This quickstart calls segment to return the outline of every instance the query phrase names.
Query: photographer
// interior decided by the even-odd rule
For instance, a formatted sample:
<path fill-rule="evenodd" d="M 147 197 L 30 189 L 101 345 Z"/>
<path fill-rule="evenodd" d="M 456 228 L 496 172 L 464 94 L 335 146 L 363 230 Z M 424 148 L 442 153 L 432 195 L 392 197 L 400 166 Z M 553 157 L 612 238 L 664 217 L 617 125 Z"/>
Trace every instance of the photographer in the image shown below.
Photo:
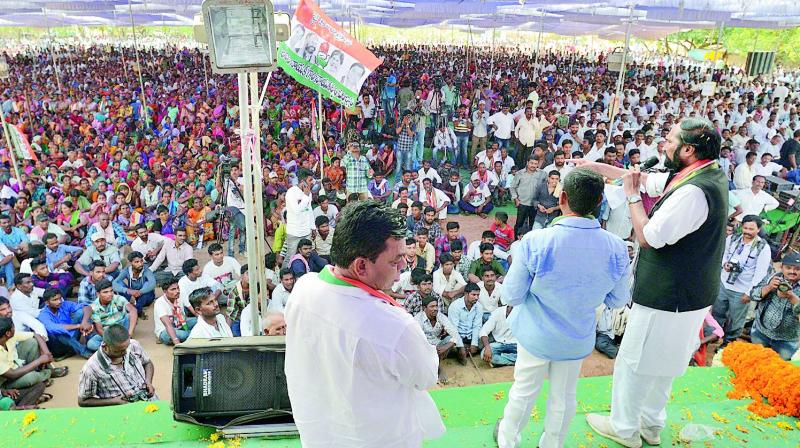
<path fill-rule="evenodd" d="M 396 129 L 397 139 L 395 173 L 395 178 L 399 179 L 402 172 L 411 169 L 411 161 L 415 135 L 416 125 L 413 119 L 413 112 L 409 110 L 404 111 L 400 122 Z"/>
<path fill-rule="evenodd" d="M 234 256 L 233 247 L 237 228 L 240 233 L 239 242 L 239 254 L 245 253 L 246 247 L 246 230 L 244 210 L 245 204 L 242 191 L 244 186 L 244 179 L 240 175 L 240 171 L 239 167 L 235 165 L 230 167 L 230 174 L 226 176 L 224 173 L 223 163 L 217 183 L 217 190 L 227 192 L 224 198 L 223 206 L 230 212 L 230 220 L 228 244 L 227 252 L 230 257 Z"/>
<path fill-rule="evenodd" d="M 80 372 L 78 400 L 79 407 L 88 407 L 118 405 L 132 402 L 158 400 L 152 382 L 154 371 L 154 365 L 137 340 L 130 339 L 127 329 L 120 325 L 112 325 L 104 331 L 102 347 L 91 356 Z"/>
<path fill-rule="evenodd" d="M 721 284 L 718 296 L 712 308 L 712 314 L 715 320 L 725 328 L 725 345 L 737 339 L 740 335 L 745 322 L 750 300 L 749 292 L 762 281 L 767 274 L 771 263 L 771 249 L 764 239 L 760 238 L 758 234 L 763 225 L 763 221 L 756 215 L 747 215 L 742 220 L 741 235 L 731 235 L 727 237 L 725 250 L 722 261 Z"/>
<path fill-rule="evenodd" d="M 790 360 L 797 350 L 800 333 L 800 286 L 798 282 L 800 278 L 800 253 L 790 253 L 783 257 L 780 272 L 767 277 L 751 291 L 752 300 L 756 302 L 755 319 L 751 333 L 752 342 L 772 349 L 776 352 L 785 360 Z"/>

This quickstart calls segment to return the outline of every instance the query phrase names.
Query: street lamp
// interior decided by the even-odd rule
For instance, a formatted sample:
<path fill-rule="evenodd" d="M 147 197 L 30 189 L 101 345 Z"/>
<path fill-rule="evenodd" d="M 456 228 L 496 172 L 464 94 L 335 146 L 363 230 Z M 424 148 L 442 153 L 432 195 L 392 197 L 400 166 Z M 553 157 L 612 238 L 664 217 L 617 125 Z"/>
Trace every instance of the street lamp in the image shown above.
<path fill-rule="evenodd" d="M 21 179 L 16 159 L 15 151 L 12 146 L 10 134 L 2 106 L 0 106 L 0 121 L 2 121 L 2 128 L 6 143 L 9 155 L 11 159 L 18 185 L 21 187 Z M 7 79 L 10 73 L 9 66 L 6 57 L 0 53 L 0 79 Z"/>

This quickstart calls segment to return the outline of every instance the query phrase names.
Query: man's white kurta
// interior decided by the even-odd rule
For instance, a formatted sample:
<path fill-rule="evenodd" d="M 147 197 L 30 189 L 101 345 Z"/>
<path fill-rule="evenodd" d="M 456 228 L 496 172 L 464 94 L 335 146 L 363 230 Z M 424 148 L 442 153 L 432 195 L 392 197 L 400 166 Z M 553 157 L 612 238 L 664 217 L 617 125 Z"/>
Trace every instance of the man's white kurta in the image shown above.
<path fill-rule="evenodd" d="M 286 307 L 285 317 L 287 326 L 285 372 L 294 418 L 304 448 L 325 447 L 421 447 L 423 439 L 441 437 L 445 429 L 437 408 L 427 390 L 437 382 L 438 358 L 434 347 L 430 345 L 420 327 L 407 312 L 375 298 L 358 288 L 341 284 L 327 268 L 320 274 L 312 273 L 304 275 L 296 284 Z"/>

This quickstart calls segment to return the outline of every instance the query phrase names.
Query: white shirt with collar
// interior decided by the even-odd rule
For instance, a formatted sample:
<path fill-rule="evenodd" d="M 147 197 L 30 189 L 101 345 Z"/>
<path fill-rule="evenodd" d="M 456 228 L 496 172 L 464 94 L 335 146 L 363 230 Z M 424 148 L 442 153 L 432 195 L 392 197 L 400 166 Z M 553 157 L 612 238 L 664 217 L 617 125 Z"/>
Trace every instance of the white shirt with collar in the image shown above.
<path fill-rule="evenodd" d="M 769 211 L 778 207 L 779 203 L 773 196 L 762 190 L 754 194 L 751 188 L 735 190 L 734 192 L 741 202 L 742 213 L 735 218 L 740 221 L 744 216 L 751 215 L 759 215 L 763 211 Z"/>
<path fill-rule="evenodd" d="M 268 305 L 268 312 L 276 312 L 283 313 L 286 305 L 287 305 L 290 295 L 292 291 L 287 291 L 282 283 L 278 283 L 276 287 L 273 291 Z"/>
<path fill-rule="evenodd" d="M 420 326 L 404 309 L 392 306 L 355 287 L 331 283 L 321 278 L 323 274 L 309 273 L 299 279 L 285 313 L 287 327 L 285 368 L 288 390 L 303 447 L 359 446 L 406 448 L 422 446 L 423 440 L 441 436 L 445 431 L 438 409 L 426 390 L 436 385 L 438 363 L 435 348 L 429 344 Z"/>
<path fill-rule="evenodd" d="M 513 117 L 510 113 L 505 114 L 502 112 L 498 112 L 489 117 L 488 123 L 496 126 L 494 134 L 496 138 L 505 139 L 511 138 L 511 134 L 514 129 L 515 125 Z"/>
<path fill-rule="evenodd" d="M 286 192 L 286 211 L 287 215 L 286 222 L 286 230 L 287 234 L 297 237 L 304 237 L 310 234 L 312 230 L 315 226 L 311 195 L 306 195 L 298 186 L 293 186 Z"/>
<path fill-rule="evenodd" d="M 29 296 L 25 294 L 17 288 L 9 298 L 9 302 L 14 313 L 25 313 L 36 318 L 39 314 L 40 310 L 39 306 L 40 300 L 44 292 L 44 290 L 35 286 Z"/>
<path fill-rule="evenodd" d="M 498 308 L 502 297 L 502 284 L 498 282 L 495 282 L 495 286 L 491 294 L 486 290 L 483 280 L 477 283 L 480 289 L 480 294 L 478 302 L 481 304 L 486 312 L 492 312 Z"/>
<path fill-rule="evenodd" d="M 224 338 L 233 337 L 232 331 L 224 315 L 220 313 L 216 317 L 217 328 L 205 322 L 205 321 L 202 317 L 198 318 L 197 322 L 189 334 L 188 339 L 207 338 Z"/>
<path fill-rule="evenodd" d="M 178 283 L 180 294 L 179 301 L 180 305 L 187 308 L 190 306 L 189 297 L 194 291 L 204 287 L 212 288 L 212 291 L 222 290 L 222 285 L 211 277 L 206 275 L 201 274 L 197 279 L 193 281 L 187 276 L 181 277 Z"/>
<path fill-rule="evenodd" d="M 148 252 L 158 249 L 168 238 L 165 237 L 160 234 L 156 233 L 149 233 L 147 243 L 137 236 L 131 244 L 131 250 L 140 252 L 146 257 Z"/>
<path fill-rule="evenodd" d="M 507 305 L 503 305 L 492 311 L 488 320 L 483 325 L 480 332 L 480 337 L 493 335 L 496 342 L 507 344 L 517 344 L 517 339 L 512 333 L 510 327 L 507 322 Z"/>
<path fill-rule="evenodd" d="M 433 291 L 441 296 L 446 291 L 452 291 L 466 285 L 466 282 L 460 272 L 454 268 L 451 272 L 449 276 L 445 276 L 442 269 L 440 268 L 433 272 Z"/>
<path fill-rule="evenodd" d="M 708 216 L 709 206 L 704 193 L 700 188 L 694 185 L 688 184 L 680 187 L 665 200 L 643 228 L 643 233 L 648 244 L 653 248 L 658 249 L 668 244 L 675 244 L 682 238 L 698 229 L 706 220 Z M 664 193 L 669 173 L 653 173 L 648 175 L 645 187 L 647 194 L 652 197 L 659 197 Z"/>

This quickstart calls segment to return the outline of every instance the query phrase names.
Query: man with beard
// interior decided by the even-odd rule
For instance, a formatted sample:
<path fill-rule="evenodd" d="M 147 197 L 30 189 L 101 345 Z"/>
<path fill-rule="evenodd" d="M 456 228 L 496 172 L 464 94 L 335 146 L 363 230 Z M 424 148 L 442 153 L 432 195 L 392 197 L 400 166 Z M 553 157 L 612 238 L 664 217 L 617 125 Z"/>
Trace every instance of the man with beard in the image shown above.
<path fill-rule="evenodd" d="M 641 173 L 636 169 L 628 171 L 607 165 L 588 162 L 579 163 L 612 179 L 623 177 L 623 186 L 628 202 L 635 237 L 641 246 L 632 294 L 634 304 L 631 310 L 625 333 L 614 367 L 611 417 L 588 413 L 587 421 L 596 432 L 627 447 L 637 448 L 642 446 L 642 438 L 650 445 L 660 445 L 660 434 L 666 423 L 666 407 L 674 378 L 683 375 L 696 346 L 698 332 L 719 291 L 720 283 L 719 267 L 723 257 L 728 191 L 725 175 L 717 166 L 721 138 L 711 122 L 701 119 L 685 119 L 668 133 L 666 148 L 668 173 Z M 660 197 L 648 214 L 641 202 L 640 190 L 643 186 L 651 197 Z"/>

